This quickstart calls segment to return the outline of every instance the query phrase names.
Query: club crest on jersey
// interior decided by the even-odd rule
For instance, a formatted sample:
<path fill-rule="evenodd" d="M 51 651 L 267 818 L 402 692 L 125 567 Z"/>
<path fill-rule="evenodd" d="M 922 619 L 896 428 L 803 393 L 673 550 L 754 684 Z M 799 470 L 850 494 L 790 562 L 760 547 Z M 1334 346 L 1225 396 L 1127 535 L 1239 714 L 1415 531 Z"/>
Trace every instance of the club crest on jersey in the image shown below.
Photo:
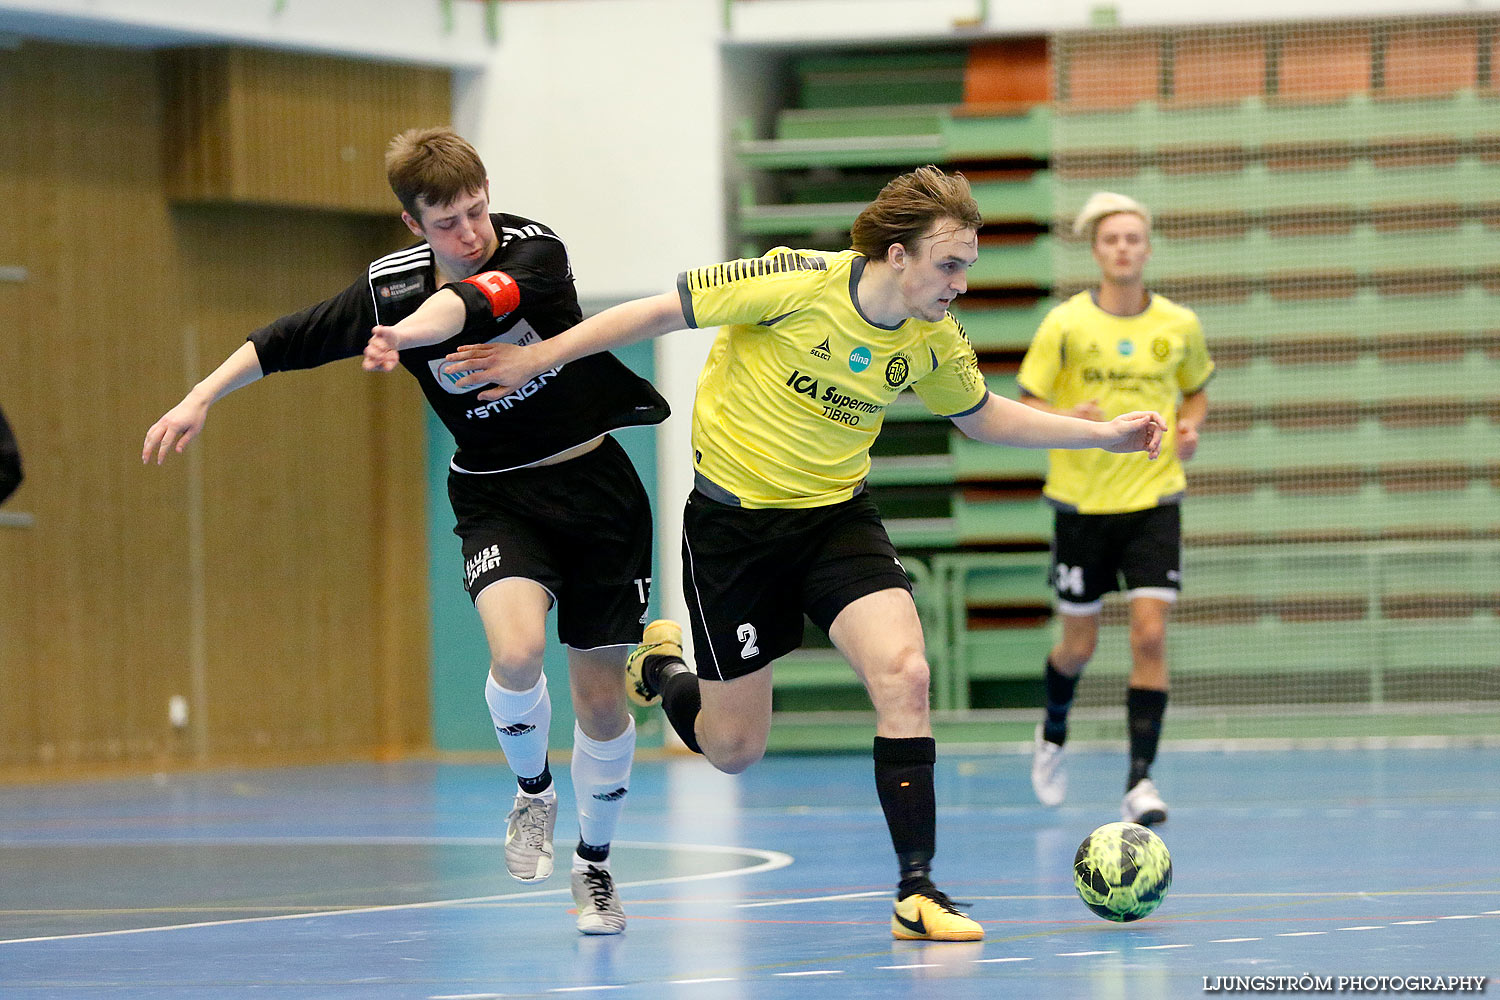
<path fill-rule="evenodd" d="M 383 299 L 389 300 L 406 298 L 424 291 L 425 286 L 425 279 L 419 275 L 394 281 L 377 286 L 378 295 Z"/>
<path fill-rule="evenodd" d="M 848 363 L 852 372 L 862 373 L 870 366 L 872 359 L 872 354 L 869 348 L 860 345 L 850 352 Z"/>
<path fill-rule="evenodd" d="M 1127 339 L 1121 339 L 1117 345 L 1117 350 L 1120 355 L 1124 357 L 1128 357 L 1133 353 L 1134 347 L 1133 342 Z"/>
<path fill-rule="evenodd" d="M 829 340 L 826 336 L 820 344 L 810 349 L 809 353 L 813 356 L 825 361 L 830 360 L 831 356 L 831 349 Z"/>
<path fill-rule="evenodd" d="M 901 387 L 910 375 L 910 364 L 904 355 L 899 354 L 892 357 L 885 368 L 885 381 L 890 388 L 897 389 Z"/>

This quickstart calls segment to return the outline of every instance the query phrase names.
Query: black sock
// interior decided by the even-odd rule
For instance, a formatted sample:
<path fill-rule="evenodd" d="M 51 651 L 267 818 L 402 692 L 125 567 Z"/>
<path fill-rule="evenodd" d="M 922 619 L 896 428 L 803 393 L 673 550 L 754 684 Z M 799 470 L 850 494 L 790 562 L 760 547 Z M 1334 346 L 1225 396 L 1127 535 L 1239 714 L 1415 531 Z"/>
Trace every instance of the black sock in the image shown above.
<path fill-rule="evenodd" d="M 877 790 L 898 861 L 900 876 L 899 899 L 930 884 L 930 868 L 935 849 L 935 794 L 934 785 L 935 741 L 930 737 L 896 739 L 876 736 L 873 745 L 874 768 Z"/>
<path fill-rule="evenodd" d="M 536 795 L 545 791 L 552 783 L 552 777 L 549 764 L 544 761 L 544 768 L 540 775 L 530 778 L 518 777 L 518 784 L 521 789 L 529 794 Z"/>
<path fill-rule="evenodd" d="M 698 677 L 681 662 L 675 658 L 648 656 L 643 668 L 643 674 L 654 666 L 653 660 L 661 660 L 656 681 L 652 686 L 662 694 L 662 707 L 670 724 L 684 744 L 694 753 L 703 754 L 695 734 L 695 722 L 701 710 L 701 701 Z"/>
<path fill-rule="evenodd" d="M 1160 690 L 1131 687 L 1127 690 L 1126 703 L 1130 753 L 1130 766 L 1126 786 L 1127 791 L 1140 781 L 1148 777 L 1151 766 L 1156 756 L 1168 693 Z"/>
<path fill-rule="evenodd" d="M 581 838 L 576 849 L 577 855 L 584 860 L 597 864 L 607 860 L 611 846 L 607 844 L 600 846 L 586 844 Z"/>
<path fill-rule="evenodd" d="M 1067 735 L 1067 717 L 1078 681 L 1078 676 L 1066 676 L 1057 671 L 1049 657 L 1046 662 L 1044 677 L 1045 682 L 1046 716 L 1043 727 L 1043 738 L 1057 745 L 1064 745 Z"/>

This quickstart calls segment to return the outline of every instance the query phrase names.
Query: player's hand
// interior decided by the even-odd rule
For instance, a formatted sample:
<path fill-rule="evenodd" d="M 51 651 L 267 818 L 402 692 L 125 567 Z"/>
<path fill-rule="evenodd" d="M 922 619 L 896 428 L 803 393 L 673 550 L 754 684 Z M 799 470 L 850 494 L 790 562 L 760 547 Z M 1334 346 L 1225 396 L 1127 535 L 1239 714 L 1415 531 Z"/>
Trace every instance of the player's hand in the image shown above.
<path fill-rule="evenodd" d="M 365 371 L 374 372 L 392 372 L 399 363 L 399 353 L 401 342 L 399 335 L 392 326 L 375 326 L 363 353 L 362 366 Z"/>
<path fill-rule="evenodd" d="M 206 420 L 208 405 L 189 395 L 152 425 L 147 431 L 143 445 L 142 458 L 143 464 L 148 464 L 155 452 L 156 464 L 161 465 L 169 451 L 182 452 L 186 446 L 201 430 Z"/>
<path fill-rule="evenodd" d="M 1069 411 L 1068 415 L 1094 421 L 1100 421 L 1104 420 L 1104 413 L 1096 398 L 1076 405 Z"/>
<path fill-rule="evenodd" d="M 462 375 L 453 384 L 454 388 L 467 389 L 488 384 L 492 387 L 481 392 L 477 398 L 482 401 L 490 401 L 501 397 L 528 382 L 542 371 L 532 360 L 533 350 L 513 344 L 491 343 L 463 346 L 446 356 L 443 371 L 449 375 Z"/>
<path fill-rule="evenodd" d="M 1188 461 L 1193 457 L 1198 446 L 1199 438 L 1199 433 L 1197 425 L 1190 421 L 1180 421 L 1177 427 L 1176 454 L 1181 461 Z"/>
<path fill-rule="evenodd" d="M 1115 453 L 1125 453 L 1145 451 L 1152 460 L 1158 457 L 1166 425 L 1160 414 L 1153 411 L 1134 411 L 1115 418 L 1107 423 L 1110 434 L 1105 444 L 1101 445 L 1104 450 Z"/>

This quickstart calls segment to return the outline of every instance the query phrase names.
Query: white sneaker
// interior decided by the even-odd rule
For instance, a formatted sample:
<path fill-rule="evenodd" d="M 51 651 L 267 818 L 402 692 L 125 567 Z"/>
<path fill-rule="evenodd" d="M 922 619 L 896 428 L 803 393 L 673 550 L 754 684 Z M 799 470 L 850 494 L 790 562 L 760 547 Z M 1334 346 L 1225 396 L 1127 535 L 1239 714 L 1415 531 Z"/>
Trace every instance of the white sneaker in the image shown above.
<path fill-rule="evenodd" d="M 578 910 L 577 929 L 587 935 L 603 935 L 620 934 L 626 927 L 626 918 L 609 869 L 591 863 L 582 869 L 573 869 L 571 884 L 572 895 Z"/>
<path fill-rule="evenodd" d="M 556 820 L 557 800 L 555 789 L 538 797 L 518 792 L 513 808 L 508 817 L 505 847 L 505 859 L 507 870 L 517 880 L 528 882 L 544 880 L 553 872 L 553 834 Z"/>
<path fill-rule="evenodd" d="M 1031 769 L 1031 781 L 1034 792 L 1039 802 L 1045 806 L 1056 807 L 1065 800 L 1067 787 L 1067 775 L 1063 765 L 1063 747 L 1046 740 L 1043 735 L 1043 726 L 1039 723 L 1035 731 Z"/>
<path fill-rule="evenodd" d="M 1122 817 L 1124 821 L 1149 826 L 1164 822 L 1167 818 L 1167 808 L 1156 787 L 1150 778 L 1139 780 L 1125 795 L 1122 804 Z"/>

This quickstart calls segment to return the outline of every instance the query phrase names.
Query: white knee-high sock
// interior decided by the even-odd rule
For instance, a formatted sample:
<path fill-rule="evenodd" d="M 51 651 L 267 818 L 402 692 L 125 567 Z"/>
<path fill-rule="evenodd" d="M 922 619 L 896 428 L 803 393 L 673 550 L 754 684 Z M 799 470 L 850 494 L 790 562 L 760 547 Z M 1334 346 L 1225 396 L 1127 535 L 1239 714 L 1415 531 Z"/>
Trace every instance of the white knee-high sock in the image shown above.
<path fill-rule="evenodd" d="M 575 721 L 571 776 L 578 805 L 580 837 L 584 844 L 594 847 L 607 847 L 612 840 L 627 793 L 636 742 L 635 722 L 630 719 L 624 732 L 616 738 L 605 741 L 594 740 L 585 734 Z"/>
<path fill-rule="evenodd" d="M 551 709 L 545 674 L 529 691 L 513 692 L 501 687 L 490 674 L 486 676 L 485 696 L 499 742 L 509 765 L 518 778 L 529 779 L 541 776 L 546 771 Z"/>

